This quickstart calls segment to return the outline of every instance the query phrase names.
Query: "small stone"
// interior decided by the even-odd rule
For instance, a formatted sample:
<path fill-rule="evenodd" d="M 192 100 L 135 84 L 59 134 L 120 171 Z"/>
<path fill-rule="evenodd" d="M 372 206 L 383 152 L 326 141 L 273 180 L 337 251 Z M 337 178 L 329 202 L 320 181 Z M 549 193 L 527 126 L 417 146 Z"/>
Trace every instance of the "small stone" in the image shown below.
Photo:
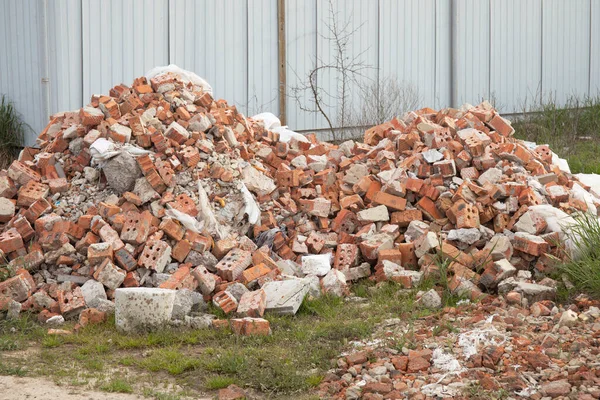
<path fill-rule="evenodd" d="M 578 321 L 578 317 L 577 313 L 571 310 L 565 310 L 567 311 L 563 312 L 558 323 L 559 327 L 564 327 L 562 326 L 570 327 L 574 326 L 577 322 Z"/>
<path fill-rule="evenodd" d="M 557 381 L 542 383 L 541 388 L 542 393 L 547 396 L 554 398 L 561 396 L 566 396 L 570 393 L 571 389 L 571 384 L 566 380 L 559 380 Z"/>
<path fill-rule="evenodd" d="M 426 292 L 422 295 L 420 300 L 422 305 L 426 308 L 431 309 L 438 309 L 442 307 L 442 300 L 438 293 L 434 289 L 430 289 L 430 290 Z"/>

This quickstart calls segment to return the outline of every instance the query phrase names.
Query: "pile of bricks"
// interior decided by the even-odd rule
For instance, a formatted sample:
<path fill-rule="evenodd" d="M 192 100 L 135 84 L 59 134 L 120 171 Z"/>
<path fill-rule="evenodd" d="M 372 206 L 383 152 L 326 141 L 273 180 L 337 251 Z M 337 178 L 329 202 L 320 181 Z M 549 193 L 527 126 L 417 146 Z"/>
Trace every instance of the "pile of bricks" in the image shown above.
<path fill-rule="evenodd" d="M 363 143 L 348 141 L 338 145 L 318 141 L 314 134 L 306 135 L 307 141 L 280 142 L 277 134 L 264 129 L 260 122 L 244 117 L 236 108 L 169 73 L 149 80 L 137 78 L 131 87 L 122 84 L 114 87 L 107 96 L 93 96 L 89 105 L 79 110 L 55 114 L 38 139 L 39 149 L 27 148 L 7 170 L 0 172 L 0 249 L 13 276 L 0 283 L 0 310 L 34 310 L 42 321 L 58 316 L 75 317 L 88 307 L 109 311 L 117 288 L 145 286 L 196 291 L 227 314 L 255 318 L 263 317 L 268 300 L 263 287 L 267 282 L 296 279 L 306 283 L 314 296 L 321 292 L 343 296 L 348 293 L 348 283 L 357 279 L 392 280 L 410 288 L 424 278 L 439 276 L 438 258 L 451 260 L 447 271 L 450 290 L 476 299 L 501 287 L 519 291 L 519 285 L 506 285 L 517 276 L 540 281 L 553 268 L 553 260 L 563 258 L 562 234 L 549 227 L 538 207 L 551 207 L 565 215 L 600 205 L 587 187 L 554 164 L 548 146 L 530 147 L 512 137 L 513 127 L 487 103 L 460 109 L 421 109 L 366 130 Z M 101 139 L 110 141 L 121 154 L 112 160 L 99 162 L 94 158 L 94 143 Z M 242 185 L 249 190 L 260 209 L 259 221 L 248 221 Z M 241 332 L 257 330 L 263 320 L 235 326 Z M 101 298 L 90 296 L 90 282 L 101 283 Z M 592 203 L 575 196 L 575 189 L 585 192 Z M 119 162 L 116 175 L 109 169 L 110 162 Z"/>

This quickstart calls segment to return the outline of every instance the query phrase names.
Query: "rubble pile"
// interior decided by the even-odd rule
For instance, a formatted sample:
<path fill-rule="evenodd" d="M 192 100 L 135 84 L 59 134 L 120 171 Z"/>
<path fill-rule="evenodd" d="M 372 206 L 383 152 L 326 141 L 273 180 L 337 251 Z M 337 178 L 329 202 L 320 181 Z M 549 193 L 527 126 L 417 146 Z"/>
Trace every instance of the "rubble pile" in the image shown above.
<path fill-rule="evenodd" d="M 336 360 L 335 368 L 328 371 L 319 387 L 319 398 L 352 400 L 359 399 L 491 399 L 502 398 L 551 399 L 573 399 L 590 400 L 600 398 L 600 364 L 599 360 L 600 316 L 599 302 L 580 296 L 566 308 L 549 300 L 542 300 L 525 307 L 502 297 L 489 296 L 481 303 L 448 307 L 439 313 L 415 320 L 410 328 L 405 320 L 393 319 L 383 322 L 369 341 L 353 342 L 350 351 Z"/>
<path fill-rule="evenodd" d="M 210 320 L 194 318 L 210 302 L 227 314 L 241 316 L 231 324 L 236 332 L 268 334 L 268 322 L 261 318 L 266 311 L 295 314 L 305 294 L 347 295 L 349 282 L 366 277 L 377 281 L 392 280 L 410 289 L 426 277 L 439 277 L 439 257 L 451 260 L 447 271 L 450 291 L 474 300 L 497 291 L 532 301 L 552 300 L 556 284 L 545 275 L 569 250 L 563 225 L 574 211 L 595 211 L 600 201 L 563 167 L 547 146 L 532 147 L 511 137 L 513 127 L 488 104 L 436 111 L 427 107 L 366 130 L 363 143 L 347 141 L 338 145 L 318 141 L 314 134 L 293 136 L 285 142 L 259 119 L 247 118 L 223 100 L 215 100 L 210 93 L 170 72 L 149 79 L 137 78 L 132 86 L 116 85 L 107 96 L 93 96 L 89 105 L 76 111 L 56 114 L 38 138 L 39 150 L 29 148 L 0 175 L 0 248 L 6 259 L 9 278 L 0 283 L 0 309 L 15 315 L 21 310 L 37 310 L 41 321 L 81 317 L 82 322 L 98 318 L 95 313 L 112 312 L 119 288 L 149 288 L 178 289 L 173 298 L 172 318 L 192 324 L 211 324 Z"/>

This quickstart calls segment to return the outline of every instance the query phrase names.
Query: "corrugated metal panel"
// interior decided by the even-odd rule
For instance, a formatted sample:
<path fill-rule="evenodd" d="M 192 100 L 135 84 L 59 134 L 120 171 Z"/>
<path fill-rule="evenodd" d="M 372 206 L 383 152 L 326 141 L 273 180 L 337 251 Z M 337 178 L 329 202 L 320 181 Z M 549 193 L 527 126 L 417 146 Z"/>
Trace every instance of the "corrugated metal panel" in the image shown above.
<path fill-rule="evenodd" d="M 434 94 L 434 103 L 429 107 L 441 108 L 449 106 L 451 102 L 451 62 L 452 58 L 451 51 L 451 37 L 449 33 L 451 30 L 451 11 L 450 2 L 446 0 L 436 0 L 435 9 L 435 74 L 434 81 L 435 85 Z"/>
<path fill-rule="evenodd" d="M 567 2 L 559 0 L 544 0 L 543 7 L 543 39 L 542 62 L 542 91 L 544 95 L 552 95 L 556 100 L 558 104 L 564 104 L 571 95 L 584 96 L 588 94 L 590 65 L 590 0 L 571 0 Z"/>
<path fill-rule="evenodd" d="M 457 106 L 466 103 L 478 104 L 482 99 L 488 99 L 490 94 L 489 86 L 490 74 L 490 18 L 489 1 L 473 0 L 456 0 L 458 11 L 456 46 L 455 52 L 457 73 L 457 81 L 453 83 L 457 86 Z"/>
<path fill-rule="evenodd" d="M 42 78 L 43 56 L 41 44 L 43 27 L 41 16 L 43 3 L 35 0 L 25 0 L 21 1 L 0 1 L 0 14 L 3 20 L 0 24 L 0 93 L 7 95 L 8 99 L 14 103 L 15 107 L 22 115 L 25 122 L 29 124 L 34 131 L 26 137 L 26 144 L 32 145 L 37 135 L 46 124 L 47 120 L 44 109 L 44 98 L 42 88 Z"/>
<path fill-rule="evenodd" d="M 253 115 L 268 111 L 279 116 L 278 41 L 278 27 L 277 0 L 252 0 L 248 4 L 248 114 Z"/>
<path fill-rule="evenodd" d="M 436 37 L 435 28 L 432 22 L 435 12 L 435 0 L 409 0 L 401 2 L 393 0 L 380 0 L 380 46 L 379 51 L 380 77 L 385 78 L 389 77 L 396 78 L 399 82 L 414 86 L 418 92 L 420 105 L 434 106 L 436 96 L 435 81 L 435 53 Z"/>
<path fill-rule="evenodd" d="M 295 130 L 315 129 L 317 123 L 316 114 L 301 110 L 294 96 L 292 89 L 306 82 L 308 73 L 316 67 L 317 37 L 316 26 L 317 20 L 316 16 L 317 0 L 286 0 L 286 46 L 287 68 L 287 92 L 289 96 L 286 103 L 288 125 Z M 305 105 L 310 104 L 310 95 L 305 91 L 300 97 L 300 102 Z"/>
<path fill-rule="evenodd" d="M 491 0 L 490 70 L 490 95 L 496 106 L 501 112 L 514 113 L 528 107 L 539 97 L 541 81 L 542 13 L 542 0 L 523 1 L 519 0 Z"/>
<path fill-rule="evenodd" d="M 342 58 L 346 68 L 353 69 L 346 74 L 345 89 L 343 76 L 338 70 L 329 68 L 322 71 L 319 75 L 320 85 L 323 90 L 324 108 L 334 126 L 351 126 L 360 123 L 355 116 L 360 114 L 364 98 L 364 92 L 377 82 L 378 76 L 378 52 L 379 18 L 378 9 L 373 2 L 369 3 L 362 0 L 333 0 L 317 2 L 317 57 L 320 66 L 337 66 L 342 67 Z M 329 128 L 325 118 L 317 118 L 318 128 Z M 335 38 L 336 33 L 339 38 L 337 46 Z M 343 49 L 341 55 L 337 54 L 339 48 Z"/>
<path fill-rule="evenodd" d="M 72 110 L 83 106 L 82 87 L 82 49 L 81 14 L 82 10 L 81 1 L 77 0 L 54 0 L 48 8 L 48 36 L 50 75 L 50 113 L 54 113 L 67 110 Z"/>
<path fill-rule="evenodd" d="M 198 1 L 188 0 L 170 1 L 170 56 L 171 62 L 183 68 L 194 72 L 208 81 L 213 88 L 216 97 L 226 99 L 230 104 L 234 104 L 243 112 L 247 112 L 248 100 L 248 18 L 247 0 Z"/>
<path fill-rule="evenodd" d="M 82 16 L 83 20 L 83 101 L 87 104 L 92 94 L 106 93 L 115 85 L 120 83 L 131 84 L 134 78 L 144 75 L 150 68 L 168 64 L 168 0 L 107 0 L 101 1 L 83 0 Z"/>
<path fill-rule="evenodd" d="M 590 87 L 589 92 L 590 96 L 600 96 L 600 0 L 592 0 L 591 5 L 592 9 L 590 14 L 591 16 L 591 32 L 590 36 L 591 40 L 590 47 Z"/>

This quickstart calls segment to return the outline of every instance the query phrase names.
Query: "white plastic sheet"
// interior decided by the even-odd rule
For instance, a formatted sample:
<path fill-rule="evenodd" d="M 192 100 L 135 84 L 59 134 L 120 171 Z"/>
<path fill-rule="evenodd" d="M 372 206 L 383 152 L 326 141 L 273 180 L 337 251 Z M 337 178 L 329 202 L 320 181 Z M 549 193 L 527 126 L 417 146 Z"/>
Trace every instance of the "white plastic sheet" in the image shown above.
<path fill-rule="evenodd" d="M 245 208 L 244 213 L 248 215 L 248 221 L 254 225 L 258 223 L 260 219 L 260 209 L 254 198 L 244 183 L 241 183 L 241 190 L 245 204 Z"/>
<path fill-rule="evenodd" d="M 185 228 L 196 233 L 200 234 L 202 232 L 204 225 L 204 221 L 200 222 L 188 214 L 182 212 L 173 208 L 169 205 L 167 206 L 169 207 L 165 212 L 166 216 L 177 220 L 182 223 Z"/>
<path fill-rule="evenodd" d="M 203 90 L 213 95 L 213 91 L 212 88 L 208 82 L 194 73 L 190 71 L 185 70 L 179 67 L 174 64 L 167 65 L 169 66 L 156 67 L 147 72 L 145 76 L 149 80 L 155 77 L 169 72 L 178 74 L 181 78 L 182 81 L 186 83 L 190 82 L 195 85 L 202 87 Z"/>
<path fill-rule="evenodd" d="M 145 154 L 150 154 L 151 152 L 129 144 L 117 144 L 104 138 L 98 138 L 90 147 L 90 153 L 93 161 L 98 164 L 102 163 L 120 154 L 125 151 L 134 156 L 139 156 Z"/>

